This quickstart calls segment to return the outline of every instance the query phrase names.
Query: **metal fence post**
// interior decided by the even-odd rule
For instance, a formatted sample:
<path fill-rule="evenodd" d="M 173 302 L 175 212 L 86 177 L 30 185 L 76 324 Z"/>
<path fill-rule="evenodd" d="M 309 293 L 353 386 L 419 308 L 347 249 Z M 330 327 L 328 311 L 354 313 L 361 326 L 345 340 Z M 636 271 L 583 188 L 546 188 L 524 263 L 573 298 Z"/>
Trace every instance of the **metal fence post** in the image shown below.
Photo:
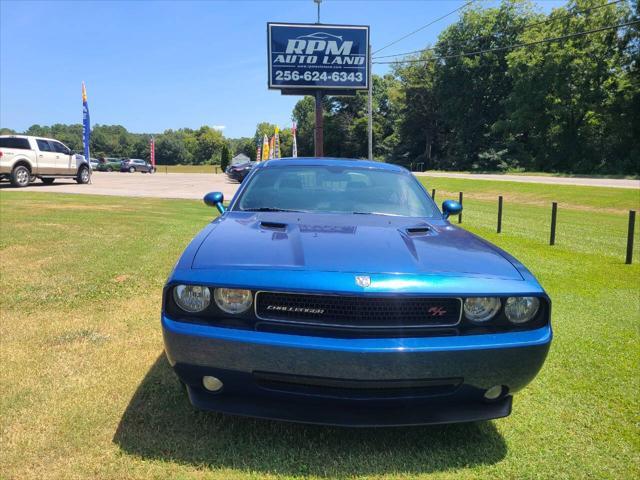
<path fill-rule="evenodd" d="M 626 264 L 631 264 L 633 259 L 633 249 L 634 239 L 635 223 L 636 211 L 630 209 L 629 213 L 628 234 L 627 242 Z"/>
<path fill-rule="evenodd" d="M 436 190 L 434 189 L 432 189 L 432 191 L 431 195 L 433 200 L 435 200 L 435 198 Z"/>
<path fill-rule="evenodd" d="M 497 229 L 497 233 L 501 233 L 502 227 L 502 223 L 503 203 L 503 196 L 499 196 L 498 199 L 498 210 Z"/>
<path fill-rule="evenodd" d="M 557 202 L 553 202 L 552 205 L 551 229 L 550 236 L 550 244 L 551 246 L 555 245 L 556 228 L 557 212 Z"/>
<path fill-rule="evenodd" d="M 463 192 L 459 192 L 459 202 L 462 207 L 463 204 Z M 458 222 L 459 224 L 462 223 L 462 210 L 459 215 Z"/>

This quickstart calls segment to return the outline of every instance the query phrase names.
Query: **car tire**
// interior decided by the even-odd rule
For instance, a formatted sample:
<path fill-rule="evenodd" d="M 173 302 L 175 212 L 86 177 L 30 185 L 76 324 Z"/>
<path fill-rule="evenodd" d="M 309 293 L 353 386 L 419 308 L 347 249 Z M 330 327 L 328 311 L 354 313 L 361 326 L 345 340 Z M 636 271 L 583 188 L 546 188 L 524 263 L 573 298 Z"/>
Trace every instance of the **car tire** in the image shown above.
<path fill-rule="evenodd" d="M 151 168 L 150 168 L 148 173 L 152 174 L 155 173 L 156 169 L 153 167 Z"/>
<path fill-rule="evenodd" d="M 49 185 L 53 184 L 55 180 L 55 178 L 43 178 L 41 179 L 44 184 Z"/>
<path fill-rule="evenodd" d="M 25 187 L 29 185 L 31 175 L 29 170 L 26 166 L 22 165 L 18 165 L 13 169 L 11 173 L 10 180 L 12 186 L 19 188 Z"/>
<path fill-rule="evenodd" d="M 129 167 L 128 171 L 130 172 L 128 173 L 135 173 L 136 169 L 133 167 Z"/>
<path fill-rule="evenodd" d="M 79 184 L 88 184 L 90 180 L 90 173 L 89 169 L 86 165 L 82 165 L 84 166 L 81 166 L 76 177 L 76 182 Z"/>
<path fill-rule="evenodd" d="M 113 168 L 109 166 L 109 167 L 106 168 L 107 173 L 108 172 L 112 172 L 113 170 Z"/>

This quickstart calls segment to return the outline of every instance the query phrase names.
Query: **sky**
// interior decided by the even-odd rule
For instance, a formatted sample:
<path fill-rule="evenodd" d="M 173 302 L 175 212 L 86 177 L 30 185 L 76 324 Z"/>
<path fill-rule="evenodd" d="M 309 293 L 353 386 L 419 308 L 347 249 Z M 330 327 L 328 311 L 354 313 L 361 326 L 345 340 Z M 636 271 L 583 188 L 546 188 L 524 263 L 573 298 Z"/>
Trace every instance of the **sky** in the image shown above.
<path fill-rule="evenodd" d="M 0 0 L 0 126 L 24 132 L 31 124 L 82 123 L 81 82 L 86 82 L 92 124 L 119 124 L 136 133 L 159 133 L 167 129 L 198 128 L 203 125 L 221 129 L 227 137 L 253 136 L 257 122 L 266 121 L 285 127 L 290 126 L 292 107 L 302 97 L 281 95 L 278 90 L 267 90 L 266 25 L 267 21 L 312 23 L 316 21 L 316 5 L 310 0 L 268 1 L 32 1 Z M 321 23 L 370 25 L 373 51 L 463 5 L 469 0 L 377 1 L 323 0 L 321 8 Z M 456 13 L 383 51 L 387 54 L 411 51 L 433 44 L 439 32 L 459 18 Z M 565 3 L 555 0 L 536 2 L 540 11 L 546 11 Z M 372 72 L 383 75 L 389 67 L 375 64 Z M 498 0 L 476 0 L 484 6 L 496 6 Z"/>

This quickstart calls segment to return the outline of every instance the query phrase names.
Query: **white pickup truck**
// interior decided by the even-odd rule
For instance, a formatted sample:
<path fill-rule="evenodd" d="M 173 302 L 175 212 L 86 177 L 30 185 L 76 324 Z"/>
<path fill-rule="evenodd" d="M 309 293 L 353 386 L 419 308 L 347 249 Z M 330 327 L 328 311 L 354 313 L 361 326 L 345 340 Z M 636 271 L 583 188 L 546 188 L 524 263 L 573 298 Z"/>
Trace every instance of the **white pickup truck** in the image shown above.
<path fill-rule="evenodd" d="M 20 135 L 2 135 L 0 139 L 0 179 L 8 178 L 14 187 L 25 187 L 35 178 L 40 178 L 46 185 L 54 182 L 56 178 L 74 178 L 78 183 L 83 184 L 89 183 L 91 172 L 90 165 L 83 155 L 77 154 L 62 143 L 54 139 Z"/>

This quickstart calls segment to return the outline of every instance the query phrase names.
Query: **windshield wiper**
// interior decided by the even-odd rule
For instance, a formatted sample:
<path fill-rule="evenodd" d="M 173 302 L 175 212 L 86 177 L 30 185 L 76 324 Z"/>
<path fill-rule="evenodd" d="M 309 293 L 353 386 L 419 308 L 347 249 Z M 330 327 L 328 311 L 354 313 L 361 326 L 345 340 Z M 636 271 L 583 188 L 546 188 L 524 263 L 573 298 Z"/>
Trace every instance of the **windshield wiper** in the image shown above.
<path fill-rule="evenodd" d="M 302 211 L 298 210 L 284 209 L 272 207 L 256 207 L 258 208 L 254 208 L 242 209 L 242 211 L 255 212 L 284 212 L 305 213 Z"/>
<path fill-rule="evenodd" d="M 353 211 L 352 214 L 357 215 L 371 215 L 390 216 L 400 216 L 400 215 L 388 213 L 378 212 L 365 212 Z"/>

